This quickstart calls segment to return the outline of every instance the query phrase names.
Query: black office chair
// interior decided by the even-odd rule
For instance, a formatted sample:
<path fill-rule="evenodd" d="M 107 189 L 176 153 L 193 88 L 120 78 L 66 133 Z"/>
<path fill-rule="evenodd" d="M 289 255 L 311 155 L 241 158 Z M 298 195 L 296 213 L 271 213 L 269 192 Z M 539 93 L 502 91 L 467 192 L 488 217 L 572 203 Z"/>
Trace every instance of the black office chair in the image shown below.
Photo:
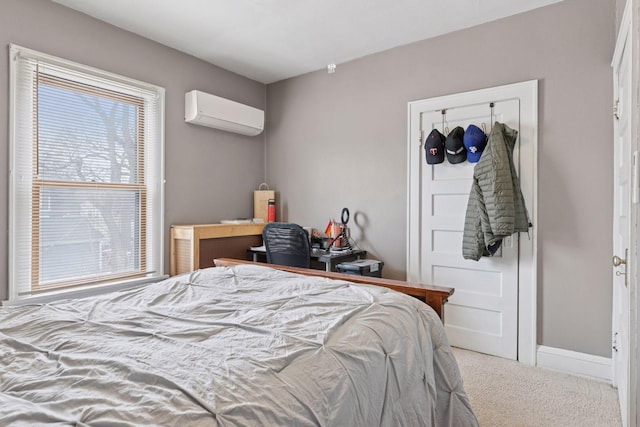
<path fill-rule="evenodd" d="M 268 263 L 295 267 L 310 268 L 310 251 L 308 234 L 302 227 L 296 224 L 290 223 L 271 222 L 266 224 L 263 229 L 262 235 Z"/>

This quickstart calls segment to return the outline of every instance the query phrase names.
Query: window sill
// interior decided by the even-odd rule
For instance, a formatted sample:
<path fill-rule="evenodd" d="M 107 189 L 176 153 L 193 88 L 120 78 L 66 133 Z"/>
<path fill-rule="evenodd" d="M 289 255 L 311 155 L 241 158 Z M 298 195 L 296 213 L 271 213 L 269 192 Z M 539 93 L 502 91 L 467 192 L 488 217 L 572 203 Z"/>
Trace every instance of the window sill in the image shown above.
<path fill-rule="evenodd" d="M 1 301 L 0 305 L 5 306 L 15 306 L 29 304 L 44 304 L 58 300 L 83 298 L 113 292 L 131 289 L 143 285 L 159 281 L 168 278 L 168 275 L 160 275 L 160 276 L 140 278 L 141 279 L 98 285 L 93 285 L 64 290 L 56 290 L 30 295 L 21 296 L 14 299 Z"/>

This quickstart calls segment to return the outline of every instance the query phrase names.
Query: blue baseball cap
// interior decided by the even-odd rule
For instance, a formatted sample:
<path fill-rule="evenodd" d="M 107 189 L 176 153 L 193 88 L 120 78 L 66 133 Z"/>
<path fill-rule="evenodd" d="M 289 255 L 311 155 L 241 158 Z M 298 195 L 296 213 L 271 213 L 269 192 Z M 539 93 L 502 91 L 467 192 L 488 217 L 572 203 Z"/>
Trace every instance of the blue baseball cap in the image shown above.
<path fill-rule="evenodd" d="M 472 163 L 477 163 L 480 159 L 483 151 L 487 144 L 487 135 L 479 128 L 472 124 L 467 127 L 463 137 L 463 143 L 467 150 L 467 160 Z"/>

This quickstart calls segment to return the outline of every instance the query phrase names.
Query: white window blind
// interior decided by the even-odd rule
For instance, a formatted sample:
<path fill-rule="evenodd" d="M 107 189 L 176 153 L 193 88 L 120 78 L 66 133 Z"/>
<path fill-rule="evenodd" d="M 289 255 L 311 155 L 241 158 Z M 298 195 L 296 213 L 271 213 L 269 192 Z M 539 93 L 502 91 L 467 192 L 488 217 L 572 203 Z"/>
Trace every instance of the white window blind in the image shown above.
<path fill-rule="evenodd" d="M 163 167 L 163 131 L 164 89 L 63 60 L 16 46 L 11 46 L 11 107 L 10 262 L 10 299 L 18 299 L 54 289 L 136 280 L 142 277 L 160 277 L 163 273 L 162 259 Z"/>

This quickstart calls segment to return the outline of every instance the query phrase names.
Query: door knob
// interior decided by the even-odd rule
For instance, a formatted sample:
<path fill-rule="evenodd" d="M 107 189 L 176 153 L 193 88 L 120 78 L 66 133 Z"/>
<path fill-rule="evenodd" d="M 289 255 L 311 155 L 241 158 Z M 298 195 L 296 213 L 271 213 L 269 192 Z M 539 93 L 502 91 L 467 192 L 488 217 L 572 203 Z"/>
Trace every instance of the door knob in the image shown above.
<path fill-rule="evenodd" d="M 617 267 L 624 265 L 624 272 L 616 271 L 616 276 L 620 276 L 624 275 L 625 277 L 624 283 L 625 287 L 628 287 L 627 278 L 627 265 L 628 249 L 625 249 L 625 258 L 620 258 L 619 256 L 615 255 L 613 256 L 612 261 L 614 266 Z"/>
<path fill-rule="evenodd" d="M 620 257 L 616 255 L 614 255 L 612 260 L 615 267 L 617 267 L 623 264 L 626 264 L 626 259 Z"/>

